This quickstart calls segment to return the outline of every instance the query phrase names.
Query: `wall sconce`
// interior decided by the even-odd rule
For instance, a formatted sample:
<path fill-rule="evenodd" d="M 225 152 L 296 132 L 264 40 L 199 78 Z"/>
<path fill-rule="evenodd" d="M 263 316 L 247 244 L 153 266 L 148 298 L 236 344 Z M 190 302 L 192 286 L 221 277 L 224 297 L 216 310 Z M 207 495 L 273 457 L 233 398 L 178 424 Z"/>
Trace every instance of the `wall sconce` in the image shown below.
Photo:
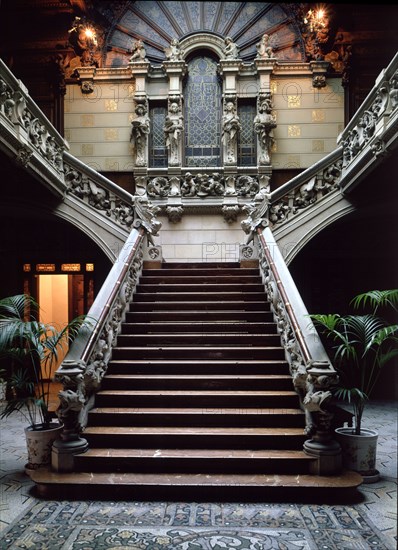
<path fill-rule="evenodd" d="M 314 10 L 310 9 L 304 18 L 304 22 L 308 27 L 310 31 L 316 33 L 323 29 L 325 29 L 328 25 L 328 20 L 326 14 L 326 10 L 323 8 L 318 8 Z"/>

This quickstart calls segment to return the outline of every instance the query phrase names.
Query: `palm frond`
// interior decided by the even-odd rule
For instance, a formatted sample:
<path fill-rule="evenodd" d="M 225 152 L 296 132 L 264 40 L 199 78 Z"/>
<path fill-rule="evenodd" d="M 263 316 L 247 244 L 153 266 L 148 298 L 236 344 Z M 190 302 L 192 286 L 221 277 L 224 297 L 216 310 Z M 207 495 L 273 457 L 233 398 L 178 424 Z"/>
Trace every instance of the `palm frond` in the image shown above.
<path fill-rule="evenodd" d="M 374 315 L 379 307 L 388 306 L 393 308 L 393 309 L 397 310 L 398 306 L 398 289 L 392 289 L 390 290 L 374 290 L 359 294 L 352 299 L 351 304 L 354 308 L 365 307 L 368 305 L 371 307 Z"/>

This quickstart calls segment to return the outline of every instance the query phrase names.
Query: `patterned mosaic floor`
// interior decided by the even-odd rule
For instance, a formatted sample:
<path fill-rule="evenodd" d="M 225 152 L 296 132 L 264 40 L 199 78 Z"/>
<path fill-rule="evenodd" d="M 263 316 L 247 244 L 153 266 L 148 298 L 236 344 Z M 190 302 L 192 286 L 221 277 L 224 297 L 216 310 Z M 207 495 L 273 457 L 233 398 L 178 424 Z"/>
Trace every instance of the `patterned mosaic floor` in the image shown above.
<path fill-rule="evenodd" d="M 281 503 L 226 503 L 134 502 L 44 501 L 33 497 L 31 480 L 23 473 L 25 450 L 20 418 L 11 418 L 1 432 L 1 456 L 0 549 L 61 550 L 125 550 L 233 550 L 263 550 L 267 549 L 294 550 L 302 549 L 315 550 L 363 550 L 373 548 L 380 550 L 395 550 L 397 546 L 397 482 L 396 477 L 397 409 L 395 404 L 380 403 L 368 408 L 368 419 L 379 431 L 378 465 L 382 478 L 376 483 L 361 486 L 362 503 L 349 505 Z"/>

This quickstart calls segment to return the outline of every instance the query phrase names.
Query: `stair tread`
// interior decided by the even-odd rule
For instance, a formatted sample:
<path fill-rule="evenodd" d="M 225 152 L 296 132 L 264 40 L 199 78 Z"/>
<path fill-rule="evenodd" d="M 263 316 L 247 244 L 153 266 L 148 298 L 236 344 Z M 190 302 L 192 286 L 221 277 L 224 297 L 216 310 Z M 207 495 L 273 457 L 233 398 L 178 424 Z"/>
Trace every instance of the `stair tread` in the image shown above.
<path fill-rule="evenodd" d="M 152 435 L 195 435 L 218 436 L 222 435 L 233 436 L 247 436 L 251 435 L 264 436 L 291 436 L 304 435 L 304 428 L 294 428 L 256 427 L 246 427 L 242 428 L 232 427 L 174 427 L 162 426 L 158 427 L 136 426 L 131 427 L 129 426 L 124 427 L 114 426 L 92 426 L 85 429 L 84 434 L 89 435 L 94 434 L 105 435 L 135 435 L 133 434 L 141 435 L 145 434 Z"/>
<path fill-rule="evenodd" d="M 134 380 L 175 380 L 226 380 L 224 381 L 233 380 L 268 380 L 291 379 L 290 375 L 277 374 L 271 375 L 240 375 L 242 374 L 234 375 L 228 375 L 219 374 L 207 375 L 194 374 L 190 375 L 180 374 L 182 375 L 170 374 L 163 374 L 161 375 L 151 374 L 149 378 L 147 374 L 107 374 L 106 379 L 115 379 L 119 380 L 123 379 Z"/>
<path fill-rule="evenodd" d="M 217 416 L 230 414 L 249 415 L 274 415 L 278 414 L 291 415 L 305 415 L 301 409 L 288 408 L 278 409 L 272 408 L 222 407 L 211 407 L 209 411 L 198 408 L 189 408 L 179 407 L 171 408 L 149 407 L 122 407 L 95 407 L 89 411 L 89 415 L 106 413 L 113 414 L 132 414 L 136 415 L 145 414 L 159 414 L 186 415 L 191 414 L 201 416 L 208 414 Z"/>
<path fill-rule="evenodd" d="M 221 459 L 236 458 L 259 459 L 269 458 L 270 459 L 297 459 L 314 460 L 314 458 L 299 450 L 272 450 L 220 449 L 149 449 L 113 448 L 94 448 L 86 451 L 80 458 L 98 457 L 115 458 L 161 458 L 196 458 Z"/>
<path fill-rule="evenodd" d="M 88 472 L 66 473 L 57 473 L 43 468 L 35 470 L 30 474 L 33 481 L 38 484 L 82 484 L 90 486 L 99 485 L 107 485 L 112 486 L 123 485 L 141 486 L 145 485 L 154 486 L 193 486 L 197 487 L 204 486 L 230 486 L 277 487 L 288 487 L 297 488 L 301 487 L 337 489 L 358 487 L 363 481 L 362 475 L 349 471 L 333 476 L 323 476 L 304 474 L 275 474 L 210 474 L 196 473 L 192 474 L 182 473 L 165 474 L 141 473 L 96 473 Z"/>
<path fill-rule="evenodd" d="M 119 396 L 123 395 L 136 396 L 183 396 L 244 396 L 278 396 L 282 397 L 287 396 L 297 396 L 296 391 L 289 391 L 249 390 L 245 391 L 235 390 L 161 390 L 100 390 L 96 395 L 112 395 Z"/>
<path fill-rule="evenodd" d="M 244 359 L 240 360 L 228 359 L 213 360 L 207 359 L 198 360 L 192 359 L 177 359 L 173 360 L 165 359 L 112 359 L 109 363 L 116 364 L 130 362 L 134 364 L 151 365 L 167 364 L 172 365 L 182 365 L 186 364 L 195 365 L 211 364 L 216 365 L 238 365 L 242 366 L 249 365 L 264 365 L 275 364 L 286 365 L 288 361 L 280 359 L 261 359 L 257 360 L 253 359 Z"/>

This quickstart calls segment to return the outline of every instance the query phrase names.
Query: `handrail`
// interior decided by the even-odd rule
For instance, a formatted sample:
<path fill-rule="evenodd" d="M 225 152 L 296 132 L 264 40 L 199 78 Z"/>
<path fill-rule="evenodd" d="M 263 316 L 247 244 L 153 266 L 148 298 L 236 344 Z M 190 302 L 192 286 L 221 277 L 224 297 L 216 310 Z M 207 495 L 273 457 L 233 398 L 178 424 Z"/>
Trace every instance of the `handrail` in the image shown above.
<path fill-rule="evenodd" d="M 294 311 L 290 302 L 271 253 L 264 236 L 264 230 L 257 228 L 258 237 L 262 247 L 268 265 L 273 274 L 275 283 L 276 283 L 282 302 L 290 320 L 293 330 L 302 352 L 305 362 L 308 363 L 312 358 Z"/>
<path fill-rule="evenodd" d="M 55 444 L 53 451 L 58 458 L 56 462 L 58 470 L 69 471 L 73 466 L 72 455 L 87 450 L 87 442 L 79 436 L 86 424 L 88 412 L 93 403 L 94 394 L 98 389 L 105 374 L 112 355 L 112 349 L 115 344 L 138 281 L 143 263 L 143 243 L 145 234 L 150 245 L 153 241 L 152 236 L 156 235 L 162 224 L 155 218 L 160 209 L 154 206 L 144 197 L 134 197 L 134 213 L 133 228 L 88 313 L 87 317 L 60 366 L 55 373 L 54 379 L 63 384 L 64 389 L 59 392 L 60 404 L 56 412 L 63 425 L 62 441 Z M 65 463 L 65 455 L 69 457 Z"/>
<path fill-rule="evenodd" d="M 298 187 L 308 182 L 312 178 L 332 164 L 339 160 L 342 156 L 343 149 L 342 146 L 338 146 L 337 148 L 305 170 L 293 178 L 270 193 L 270 200 L 271 204 L 276 202 Z"/>
<path fill-rule="evenodd" d="M 315 327 L 310 318 L 308 312 L 279 248 L 272 233 L 271 229 L 268 226 L 264 228 L 257 227 L 257 234 L 259 239 L 260 247 L 264 254 L 266 263 L 271 271 L 275 285 L 284 309 L 289 319 L 294 336 L 300 347 L 305 365 L 316 362 L 331 372 L 335 371 L 323 346 Z M 275 299 L 275 292 L 271 301 Z"/>

